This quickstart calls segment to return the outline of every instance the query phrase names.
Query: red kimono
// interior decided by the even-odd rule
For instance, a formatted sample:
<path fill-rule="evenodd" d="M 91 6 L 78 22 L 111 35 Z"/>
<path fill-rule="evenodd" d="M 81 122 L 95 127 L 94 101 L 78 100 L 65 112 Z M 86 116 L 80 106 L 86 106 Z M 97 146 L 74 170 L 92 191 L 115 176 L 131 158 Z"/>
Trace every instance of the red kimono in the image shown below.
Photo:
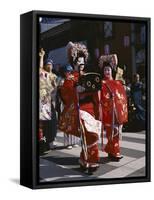
<path fill-rule="evenodd" d="M 77 93 L 76 89 L 76 85 L 78 81 L 79 76 L 80 75 L 76 72 L 73 73 L 74 78 L 72 79 L 65 80 L 63 85 L 60 90 L 62 101 L 63 99 L 64 105 L 64 109 L 62 113 L 60 118 L 59 129 L 67 134 L 69 134 L 74 135 L 79 137 L 81 136 L 81 132 L 79 127 L 81 126 L 85 136 L 86 145 L 87 149 L 87 155 L 85 158 L 85 154 L 83 148 L 82 149 L 80 156 L 80 161 L 79 159 L 80 165 L 81 165 L 88 168 L 89 167 L 98 167 L 99 158 L 98 143 L 97 145 L 98 138 L 98 134 L 101 130 L 101 122 L 97 120 L 99 116 L 99 108 L 98 110 L 99 103 L 98 96 L 97 92 L 91 92 L 93 93 L 87 92 Z"/>
<path fill-rule="evenodd" d="M 101 104 L 102 102 L 102 120 L 104 128 L 106 132 L 106 134 L 108 141 L 106 145 L 104 150 L 109 154 L 116 157 L 121 154 L 120 153 L 119 138 L 119 134 L 122 128 L 123 123 L 127 122 L 128 118 L 127 101 L 126 93 L 121 81 L 115 80 L 102 80 Z"/>

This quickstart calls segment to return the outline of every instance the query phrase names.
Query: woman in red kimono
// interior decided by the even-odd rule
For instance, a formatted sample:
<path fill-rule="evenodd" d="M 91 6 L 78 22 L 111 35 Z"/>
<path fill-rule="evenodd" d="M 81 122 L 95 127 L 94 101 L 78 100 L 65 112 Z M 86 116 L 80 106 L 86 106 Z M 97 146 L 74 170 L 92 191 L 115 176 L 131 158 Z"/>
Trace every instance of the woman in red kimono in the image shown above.
<path fill-rule="evenodd" d="M 61 97 L 64 103 L 64 109 L 62 113 L 60 118 L 59 129 L 67 134 L 74 135 L 81 138 L 81 145 L 82 149 L 80 155 L 79 163 L 81 168 L 84 170 L 88 170 L 89 173 L 93 173 L 99 166 L 99 159 L 98 143 L 97 145 L 98 139 L 98 132 L 101 132 L 101 122 L 97 120 L 99 116 L 98 108 L 99 104 L 98 96 L 97 92 L 86 92 L 84 87 L 79 85 L 79 78 L 83 72 L 84 67 L 86 60 L 87 62 L 88 54 L 87 50 L 84 45 L 77 43 L 74 44 L 70 42 L 68 46 L 68 51 L 70 63 L 73 66 L 74 70 L 67 78 L 64 82 L 63 86 L 61 88 Z"/>
<path fill-rule="evenodd" d="M 119 139 L 123 124 L 128 121 L 127 120 L 128 113 L 127 108 L 127 100 L 126 93 L 121 81 L 113 79 L 112 74 L 113 66 L 109 63 L 111 62 L 103 62 L 103 66 L 102 68 L 104 77 L 102 83 L 101 101 L 102 107 L 102 119 L 103 127 L 106 133 L 107 140 L 108 140 L 104 150 L 108 155 L 111 160 L 118 161 L 122 158 L 120 151 Z"/>

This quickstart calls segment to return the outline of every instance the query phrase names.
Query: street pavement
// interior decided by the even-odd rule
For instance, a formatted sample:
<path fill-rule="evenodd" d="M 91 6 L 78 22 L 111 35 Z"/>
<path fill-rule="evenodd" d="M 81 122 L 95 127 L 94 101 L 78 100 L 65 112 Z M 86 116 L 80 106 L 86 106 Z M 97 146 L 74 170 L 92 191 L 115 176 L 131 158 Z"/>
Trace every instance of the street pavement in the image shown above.
<path fill-rule="evenodd" d="M 118 162 L 111 162 L 108 158 L 106 153 L 101 151 L 99 152 L 101 158 L 100 167 L 93 175 L 89 175 L 89 174 L 82 171 L 81 170 L 78 162 L 81 149 L 80 146 L 75 148 L 69 149 L 64 148 L 64 135 L 62 132 L 58 132 L 57 137 L 56 144 L 57 142 L 57 147 L 55 150 L 51 150 L 47 152 L 42 156 L 40 156 L 40 169 L 39 167 L 40 182 L 72 181 L 77 180 L 108 179 L 112 178 L 135 177 L 140 177 L 145 176 L 145 162 L 146 164 L 145 155 L 145 147 L 146 149 L 145 142 L 145 131 L 135 132 L 137 133 L 129 132 L 131 133 L 125 132 L 122 133 L 122 139 L 120 142 L 121 148 L 121 152 L 124 157 Z M 101 143 L 99 140 L 99 149 L 101 149 Z M 107 143 L 106 138 L 104 138 L 104 143 Z"/>

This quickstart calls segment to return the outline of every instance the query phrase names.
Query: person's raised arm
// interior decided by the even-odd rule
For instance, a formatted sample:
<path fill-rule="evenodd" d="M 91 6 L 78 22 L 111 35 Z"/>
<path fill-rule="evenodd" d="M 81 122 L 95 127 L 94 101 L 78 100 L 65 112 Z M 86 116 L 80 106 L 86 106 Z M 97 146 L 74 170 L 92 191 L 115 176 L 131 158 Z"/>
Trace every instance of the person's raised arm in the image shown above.
<path fill-rule="evenodd" d="M 40 60 L 39 65 L 39 66 L 42 70 L 44 64 L 43 63 L 45 52 L 42 47 L 39 53 Z"/>

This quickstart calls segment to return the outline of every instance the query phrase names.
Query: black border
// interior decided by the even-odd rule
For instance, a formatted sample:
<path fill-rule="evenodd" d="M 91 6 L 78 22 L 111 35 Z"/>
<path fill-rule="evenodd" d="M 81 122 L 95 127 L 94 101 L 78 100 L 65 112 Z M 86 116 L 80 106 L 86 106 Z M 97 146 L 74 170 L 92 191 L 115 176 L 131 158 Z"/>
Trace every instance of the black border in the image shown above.
<path fill-rule="evenodd" d="M 23 136 L 23 128 L 21 128 L 21 140 L 20 146 L 21 150 L 20 154 L 21 156 L 21 170 L 23 165 L 23 156 L 27 157 L 31 155 L 30 166 L 33 167 L 26 172 L 23 168 L 21 175 L 21 184 L 29 187 L 34 189 L 45 188 L 69 187 L 80 186 L 101 185 L 126 183 L 149 182 L 151 181 L 151 124 L 150 122 L 151 118 L 150 114 L 151 106 L 151 97 L 150 93 L 151 89 L 150 68 L 151 64 L 150 59 L 151 59 L 150 52 L 151 54 L 150 48 L 151 50 L 150 41 L 151 43 L 150 25 L 151 19 L 149 18 L 136 17 L 122 16 L 98 15 L 93 14 L 73 13 L 61 12 L 39 11 L 33 11 L 21 15 L 22 22 L 21 25 L 21 39 L 24 34 L 24 27 L 22 23 L 26 23 L 26 16 L 32 19 L 29 20 L 31 33 L 32 34 L 30 42 L 31 42 L 31 55 L 29 55 L 31 58 L 31 65 L 30 67 L 32 75 L 29 74 L 28 81 L 31 76 L 31 90 L 29 91 L 31 99 L 31 104 L 32 114 L 30 119 L 32 120 L 30 133 L 32 133 L 32 137 L 26 140 L 31 148 L 27 154 L 24 150 L 25 146 L 22 145 L 24 140 L 26 136 Z M 38 120 L 38 95 L 39 97 L 38 89 L 39 87 L 38 68 L 34 66 L 38 66 L 38 52 L 39 48 L 38 25 L 38 17 L 44 17 L 42 16 L 51 17 L 56 17 L 84 19 L 95 20 L 109 20 L 121 22 L 141 22 L 146 24 L 146 28 L 147 32 L 146 37 L 146 48 L 147 52 L 146 59 L 147 69 L 146 73 L 147 81 L 147 101 L 146 108 L 147 112 L 146 115 L 147 121 L 146 126 L 147 130 L 146 131 L 146 176 L 142 177 L 117 178 L 115 179 L 104 179 L 72 181 L 54 182 L 39 183 L 39 159 L 37 138 Z M 23 51 L 23 45 L 21 40 L 21 60 L 25 60 L 26 59 L 22 53 Z M 22 72 L 24 63 L 21 61 L 21 80 L 25 72 Z M 32 184 L 26 184 L 26 177 L 31 177 L 32 178 L 28 181 Z M 23 94 L 21 94 L 21 98 L 22 102 L 24 101 Z M 21 121 L 21 127 L 23 127 L 25 122 Z M 21 81 L 21 86 L 23 86 L 23 81 Z M 21 110 L 22 112 L 23 108 L 21 104 Z M 24 173 L 29 176 L 23 176 Z M 24 111 L 28 112 L 25 107 Z M 23 22 L 23 18 L 25 18 L 25 22 Z M 29 113 L 26 115 L 29 116 Z M 21 112 L 21 116 L 23 115 Z"/>

